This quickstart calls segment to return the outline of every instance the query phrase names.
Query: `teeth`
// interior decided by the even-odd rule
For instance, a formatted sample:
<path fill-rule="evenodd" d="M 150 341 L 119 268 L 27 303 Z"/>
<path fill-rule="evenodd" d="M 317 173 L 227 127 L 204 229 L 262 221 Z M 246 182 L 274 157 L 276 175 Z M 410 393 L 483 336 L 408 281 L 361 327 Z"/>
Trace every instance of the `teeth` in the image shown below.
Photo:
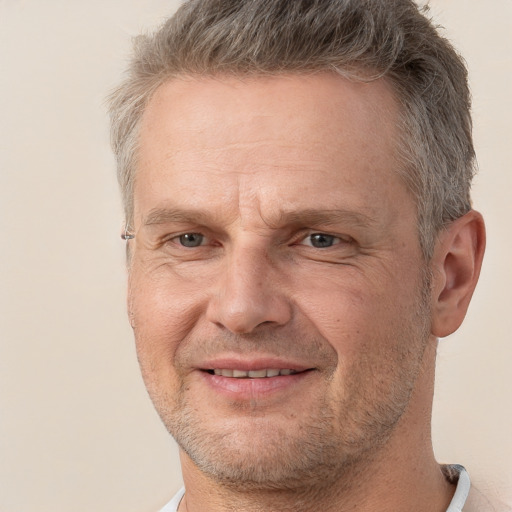
<path fill-rule="evenodd" d="M 263 369 L 264 370 L 256 370 L 250 371 L 248 372 L 248 376 L 251 378 L 259 378 L 266 377 L 267 375 L 267 370 Z"/>
<path fill-rule="evenodd" d="M 297 373 L 297 371 L 292 369 L 268 369 L 252 370 L 248 371 L 233 369 L 213 369 L 213 374 L 225 377 L 240 378 L 261 378 L 281 376 L 288 376 Z"/>

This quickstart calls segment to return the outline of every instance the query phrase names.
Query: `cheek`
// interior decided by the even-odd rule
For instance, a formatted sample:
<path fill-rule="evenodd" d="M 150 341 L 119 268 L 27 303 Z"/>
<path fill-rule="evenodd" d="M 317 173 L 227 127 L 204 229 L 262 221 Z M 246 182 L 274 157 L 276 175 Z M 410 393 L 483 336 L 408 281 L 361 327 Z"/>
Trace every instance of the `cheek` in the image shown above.
<path fill-rule="evenodd" d="M 129 278 L 128 289 L 128 304 L 130 320 L 134 331 L 137 351 L 140 363 L 152 371 L 165 371 L 173 366 L 169 363 L 175 361 L 175 353 L 182 341 L 190 332 L 197 323 L 202 313 L 204 300 L 200 290 L 195 290 L 187 286 L 180 286 L 172 280 L 158 276 L 150 276 L 133 268 Z"/>
<path fill-rule="evenodd" d="M 418 299 L 420 292 L 417 273 L 403 274 L 399 279 L 388 272 L 364 273 L 354 269 L 346 268 L 330 272 L 329 277 L 310 274 L 309 279 L 303 279 L 300 285 L 301 292 L 296 294 L 296 302 L 301 313 L 323 337 L 330 343 L 340 356 L 340 360 L 353 358 L 364 352 L 369 356 L 371 352 L 378 353 L 393 349 L 392 345 L 397 342 L 395 334 L 403 331 L 407 322 L 418 311 Z"/>

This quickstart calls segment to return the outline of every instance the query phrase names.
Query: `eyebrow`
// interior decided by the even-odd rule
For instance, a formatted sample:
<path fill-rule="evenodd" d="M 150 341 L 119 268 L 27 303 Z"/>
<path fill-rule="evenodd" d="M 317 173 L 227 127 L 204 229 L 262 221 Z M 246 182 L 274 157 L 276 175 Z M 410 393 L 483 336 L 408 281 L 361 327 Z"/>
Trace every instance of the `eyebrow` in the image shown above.
<path fill-rule="evenodd" d="M 213 217 L 212 213 L 202 209 L 183 209 L 161 208 L 157 208 L 150 210 L 143 222 L 143 225 L 146 226 L 177 222 L 192 222 L 200 224 L 205 224 L 213 221 Z"/>
<path fill-rule="evenodd" d="M 319 225 L 328 226 L 343 223 L 348 223 L 360 227 L 370 227 L 376 224 L 377 220 L 362 212 L 356 212 L 351 210 L 337 209 L 305 209 L 296 211 L 281 211 L 275 221 L 265 221 L 269 226 L 274 227 L 282 225 Z"/>
<path fill-rule="evenodd" d="M 295 225 L 296 226 L 314 226 L 318 225 L 329 226 L 344 223 L 348 223 L 357 227 L 361 227 L 368 228 L 377 223 L 376 219 L 362 212 L 356 212 L 351 210 L 337 209 L 305 209 L 301 210 L 280 211 L 272 218 L 262 218 L 264 223 L 268 226 L 275 229 L 285 226 Z M 144 226 L 156 225 L 170 223 L 191 223 L 203 225 L 212 224 L 220 224 L 218 216 L 207 210 L 201 209 L 157 208 L 150 210 L 143 222 Z"/>

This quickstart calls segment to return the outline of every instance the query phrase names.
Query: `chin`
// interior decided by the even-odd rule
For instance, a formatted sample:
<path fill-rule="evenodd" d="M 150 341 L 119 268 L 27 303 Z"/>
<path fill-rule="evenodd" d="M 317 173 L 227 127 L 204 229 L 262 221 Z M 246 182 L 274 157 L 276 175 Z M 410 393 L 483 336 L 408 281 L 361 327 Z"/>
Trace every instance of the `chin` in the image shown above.
<path fill-rule="evenodd" d="M 224 486 L 234 486 L 238 490 L 298 490 L 313 486 L 321 488 L 343 479 L 343 474 L 352 473 L 369 463 L 377 445 L 385 443 L 393 428 L 374 424 L 370 428 L 356 428 L 349 418 L 342 426 L 337 416 L 330 410 L 325 402 L 311 414 L 298 414 L 292 419 L 283 416 L 282 420 L 263 416 L 248 416 L 209 422 L 207 418 L 198 417 L 196 409 L 183 402 L 173 410 L 161 411 L 161 416 L 167 428 L 185 454 L 202 473 Z"/>

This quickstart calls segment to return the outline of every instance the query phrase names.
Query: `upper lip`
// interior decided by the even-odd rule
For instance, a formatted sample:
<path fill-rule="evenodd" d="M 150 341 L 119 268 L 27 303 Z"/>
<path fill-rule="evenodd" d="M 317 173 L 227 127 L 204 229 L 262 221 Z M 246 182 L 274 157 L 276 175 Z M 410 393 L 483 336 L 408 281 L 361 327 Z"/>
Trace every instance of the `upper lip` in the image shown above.
<path fill-rule="evenodd" d="M 287 359 L 275 357 L 235 357 L 231 356 L 229 357 L 222 357 L 205 360 L 198 365 L 198 368 L 203 370 L 216 369 L 233 369 L 247 371 L 266 369 L 290 369 L 299 372 L 311 369 L 313 366 Z"/>

